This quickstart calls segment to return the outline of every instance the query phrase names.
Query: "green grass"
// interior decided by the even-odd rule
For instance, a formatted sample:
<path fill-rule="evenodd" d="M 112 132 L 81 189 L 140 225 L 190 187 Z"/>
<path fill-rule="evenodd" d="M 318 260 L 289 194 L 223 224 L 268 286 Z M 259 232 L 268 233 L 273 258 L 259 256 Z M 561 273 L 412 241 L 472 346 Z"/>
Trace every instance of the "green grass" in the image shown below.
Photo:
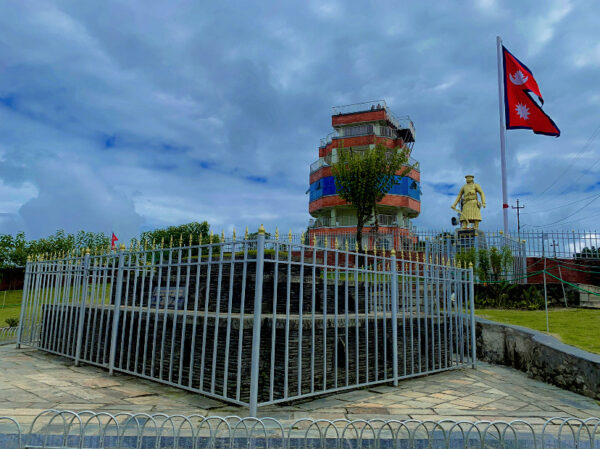
<path fill-rule="evenodd" d="M 0 327 L 6 327 L 5 319 L 10 318 L 15 318 L 19 319 L 20 315 L 22 295 L 22 290 L 9 290 L 7 291 L 0 291 Z"/>
<path fill-rule="evenodd" d="M 593 353 L 600 353 L 600 340 L 597 335 L 600 327 L 600 310 L 588 309 L 549 309 L 549 326 L 550 334 L 565 343 Z M 503 310 L 491 309 L 476 309 L 476 315 L 490 320 L 508 324 L 517 325 L 544 332 L 546 331 L 545 310 L 537 311 Z"/>

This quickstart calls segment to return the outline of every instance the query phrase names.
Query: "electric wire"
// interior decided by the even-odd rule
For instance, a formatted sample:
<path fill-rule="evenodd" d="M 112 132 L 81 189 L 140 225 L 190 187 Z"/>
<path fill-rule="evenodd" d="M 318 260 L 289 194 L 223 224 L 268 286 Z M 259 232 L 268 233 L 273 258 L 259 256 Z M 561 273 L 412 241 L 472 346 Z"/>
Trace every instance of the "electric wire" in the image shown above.
<path fill-rule="evenodd" d="M 587 148 L 600 133 L 600 124 L 599 124 L 588 139 L 581 149 L 572 160 L 570 165 L 557 176 L 552 183 L 541 192 L 537 196 L 541 197 L 557 183 L 573 166 L 576 161 L 580 158 L 583 153 Z"/>

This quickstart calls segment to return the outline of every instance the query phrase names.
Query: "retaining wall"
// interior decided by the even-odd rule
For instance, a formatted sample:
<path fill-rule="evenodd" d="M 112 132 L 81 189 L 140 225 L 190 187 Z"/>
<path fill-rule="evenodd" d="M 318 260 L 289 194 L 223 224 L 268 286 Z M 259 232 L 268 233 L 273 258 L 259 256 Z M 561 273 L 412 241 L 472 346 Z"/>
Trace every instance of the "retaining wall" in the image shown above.
<path fill-rule="evenodd" d="M 477 359 L 492 363 L 507 365 L 523 371 L 531 377 L 592 398 L 600 399 L 600 355 L 587 352 L 560 342 L 553 337 L 522 327 L 502 324 L 478 318 L 476 323 Z"/>

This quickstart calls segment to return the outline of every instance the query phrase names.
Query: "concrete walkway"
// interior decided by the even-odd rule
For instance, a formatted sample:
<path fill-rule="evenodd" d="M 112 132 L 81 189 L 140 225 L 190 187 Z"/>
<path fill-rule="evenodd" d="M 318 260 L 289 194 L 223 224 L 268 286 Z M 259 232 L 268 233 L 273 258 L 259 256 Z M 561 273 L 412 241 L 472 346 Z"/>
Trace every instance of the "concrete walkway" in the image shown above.
<path fill-rule="evenodd" d="M 600 417 L 600 402 L 529 378 L 524 374 L 511 368 L 481 363 L 477 370 L 463 369 L 402 381 L 399 387 L 381 386 L 347 392 L 281 406 L 270 406 L 259 409 L 259 414 L 289 421 L 304 417 L 335 419 L 405 419 L 434 420 L 450 419 L 461 420 L 507 420 L 525 418 L 532 424 L 540 424 L 548 418 L 560 416 Z M 235 415 L 247 416 L 247 409 L 230 405 L 189 392 L 122 374 L 110 376 L 106 370 L 90 366 L 75 367 L 71 360 L 28 348 L 19 350 L 11 346 L 0 346 L 0 415 L 16 417 L 24 423 L 43 410 L 53 408 L 77 411 L 88 410 L 113 412 L 163 412 L 169 414 Z"/>

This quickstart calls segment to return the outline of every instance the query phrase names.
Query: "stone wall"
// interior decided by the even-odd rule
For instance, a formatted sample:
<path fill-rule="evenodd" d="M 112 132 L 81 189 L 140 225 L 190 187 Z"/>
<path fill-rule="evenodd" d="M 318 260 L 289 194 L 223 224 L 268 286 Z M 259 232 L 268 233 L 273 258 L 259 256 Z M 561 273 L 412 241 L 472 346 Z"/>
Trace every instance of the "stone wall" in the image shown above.
<path fill-rule="evenodd" d="M 553 337 L 519 326 L 505 325 L 482 319 L 477 319 L 476 327 L 477 345 L 477 356 L 479 360 L 513 367 L 526 373 L 531 377 L 586 396 L 600 399 L 600 355 L 587 352 L 562 343 Z M 597 328 L 591 331 L 597 332 Z"/>

